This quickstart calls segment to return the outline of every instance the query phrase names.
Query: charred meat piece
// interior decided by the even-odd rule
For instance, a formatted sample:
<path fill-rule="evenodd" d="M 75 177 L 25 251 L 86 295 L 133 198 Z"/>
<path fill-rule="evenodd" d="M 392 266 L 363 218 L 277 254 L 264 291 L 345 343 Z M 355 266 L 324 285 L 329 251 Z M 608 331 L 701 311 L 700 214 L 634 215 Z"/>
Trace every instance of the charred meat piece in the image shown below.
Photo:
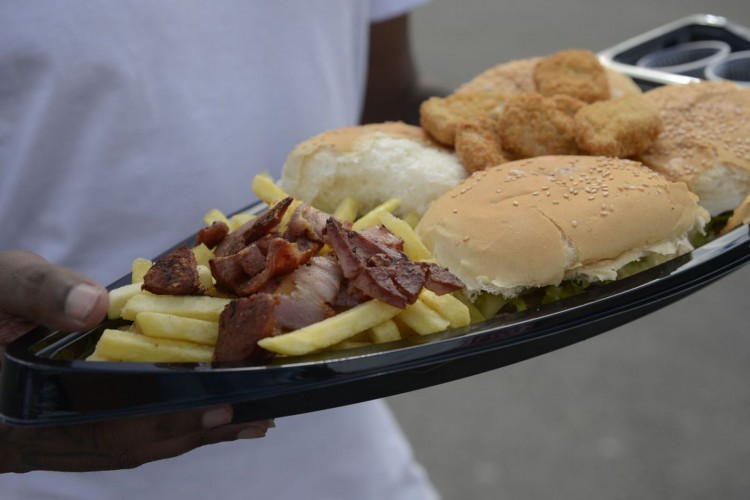
<path fill-rule="evenodd" d="M 402 308 L 415 302 L 427 279 L 430 268 L 411 262 L 403 252 L 403 241 L 382 226 L 377 226 L 361 232 L 346 230 L 335 219 L 330 218 L 327 223 L 326 237 L 334 252 L 342 268 L 344 276 L 348 281 L 348 286 L 344 288 L 344 293 L 339 295 L 335 304 L 338 309 L 351 304 L 361 303 L 361 294 L 380 300 L 396 307 Z M 449 281 L 441 275 L 437 278 L 442 281 Z"/>
<path fill-rule="evenodd" d="M 322 211 L 303 203 L 295 209 L 290 219 L 284 237 L 294 242 L 301 237 L 320 243 L 325 243 L 324 234 L 326 227 L 326 221 L 331 215 Z"/>
<path fill-rule="evenodd" d="M 367 295 L 361 290 L 355 286 L 351 280 L 344 279 L 335 299 L 331 305 L 339 313 L 354 307 L 371 299 L 371 297 Z"/>
<path fill-rule="evenodd" d="M 329 315 L 326 310 L 313 304 L 289 295 L 277 295 L 278 303 L 274 311 L 274 315 L 277 326 L 283 331 L 292 331 L 326 319 Z"/>
<path fill-rule="evenodd" d="M 289 295 L 314 305 L 321 306 L 334 303 L 339 292 L 343 277 L 342 270 L 333 256 L 315 256 L 306 264 L 298 268 L 292 273 L 288 275 L 285 286 L 287 287 Z"/>
<path fill-rule="evenodd" d="M 368 296 L 399 308 L 403 308 L 410 303 L 412 303 L 416 298 L 410 302 L 406 296 L 400 291 L 392 279 L 388 267 L 370 267 L 364 269 L 357 277 L 352 280 L 352 284 L 358 289 Z"/>
<path fill-rule="evenodd" d="M 296 243 L 292 243 L 282 238 L 274 238 L 269 241 L 265 261 L 265 267 L 261 272 L 251 277 L 250 279 L 236 287 L 235 292 L 241 296 L 246 296 L 257 292 L 264 288 L 273 278 L 291 273 L 300 266 L 304 264 L 312 258 L 321 247 L 318 245 L 306 245 L 305 249 Z"/>
<path fill-rule="evenodd" d="M 424 287 L 438 295 L 441 295 L 465 288 L 465 284 L 446 268 L 435 264 L 423 262 L 419 264 L 425 273 L 426 277 Z"/>
<path fill-rule="evenodd" d="M 229 232 L 228 226 L 224 222 L 216 221 L 210 225 L 199 230 L 196 239 L 195 245 L 203 244 L 207 247 L 211 249 L 217 246 L 226 237 Z"/>
<path fill-rule="evenodd" d="M 266 258 L 257 245 L 253 244 L 232 255 L 221 257 L 215 257 L 209 260 L 212 275 L 216 281 L 217 288 L 226 292 L 235 293 L 239 287 L 253 276 L 262 272 L 266 267 L 265 262 Z"/>
<path fill-rule="evenodd" d="M 258 346 L 257 343 L 260 339 L 271 336 L 276 332 L 276 322 L 274 314 L 278 299 L 271 294 L 257 294 L 251 297 L 239 298 L 229 303 L 220 315 L 219 324 L 219 333 L 214 354 L 214 361 L 230 361 L 253 360 L 261 361 L 269 358 L 271 354 Z"/>
<path fill-rule="evenodd" d="M 155 294 L 166 295 L 193 295 L 200 294 L 201 290 L 197 265 L 194 253 L 186 244 L 183 244 L 169 254 L 157 260 L 144 276 L 143 289 Z"/>
<path fill-rule="evenodd" d="M 231 233 L 229 233 L 217 247 L 214 254 L 219 257 L 227 256 L 237 253 L 249 244 L 267 235 L 278 227 L 286 211 L 294 199 L 287 197 L 265 211 L 257 217 L 247 222 Z"/>
<path fill-rule="evenodd" d="M 365 267 L 364 262 L 365 257 L 359 254 L 360 250 L 354 246 L 348 237 L 348 233 L 355 233 L 355 231 L 345 230 L 339 221 L 331 217 L 327 220 L 326 227 L 326 240 L 331 245 L 336 256 L 337 257 L 345 278 L 350 279 L 356 278 L 362 271 Z"/>

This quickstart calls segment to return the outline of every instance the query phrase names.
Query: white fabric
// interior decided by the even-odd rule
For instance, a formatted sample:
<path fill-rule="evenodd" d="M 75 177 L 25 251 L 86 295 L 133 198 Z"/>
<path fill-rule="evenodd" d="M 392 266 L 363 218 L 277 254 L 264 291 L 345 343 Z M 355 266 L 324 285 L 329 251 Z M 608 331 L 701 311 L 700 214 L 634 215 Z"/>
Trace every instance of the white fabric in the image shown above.
<path fill-rule="evenodd" d="M 82 271 L 106 284 L 126 273 L 135 257 L 152 257 L 195 230 L 207 209 L 218 208 L 229 213 L 253 201 L 249 181 L 264 168 L 276 174 L 293 145 L 323 130 L 356 123 L 361 109 L 366 66 L 368 23 L 406 12 L 422 0 L 65 0 L 6 0 L 0 4 L 0 249 L 22 248 L 38 252 L 53 262 Z M 130 471 L 76 474 L 42 472 L 0 475 L 0 499 L 105 499 L 276 498 L 417 499 L 436 496 L 383 402 L 375 402 L 279 420 L 267 438 L 205 447 L 178 458 L 149 464 Z"/>

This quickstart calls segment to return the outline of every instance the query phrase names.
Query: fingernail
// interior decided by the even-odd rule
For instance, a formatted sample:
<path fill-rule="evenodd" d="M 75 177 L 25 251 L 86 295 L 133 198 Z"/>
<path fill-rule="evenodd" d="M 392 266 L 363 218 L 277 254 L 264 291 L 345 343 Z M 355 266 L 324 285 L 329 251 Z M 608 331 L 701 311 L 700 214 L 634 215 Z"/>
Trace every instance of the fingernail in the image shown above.
<path fill-rule="evenodd" d="M 209 429 L 218 427 L 229 424 L 232 419 L 232 411 L 226 407 L 221 407 L 219 408 L 212 409 L 203 414 L 202 421 L 203 427 Z"/>
<path fill-rule="evenodd" d="M 80 284 L 73 287 L 68 294 L 65 304 L 65 314 L 72 319 L 80 322 L 84 322 L 95 307 L 101 293 L 101 289 L 87 284 Z"/>
<path fill-rule="evenodd" d="M 255 439 L 266 435 L 267 428 L 265 427 L 250 426 L 244 429 L 237 434 L 237 439 Z"/>

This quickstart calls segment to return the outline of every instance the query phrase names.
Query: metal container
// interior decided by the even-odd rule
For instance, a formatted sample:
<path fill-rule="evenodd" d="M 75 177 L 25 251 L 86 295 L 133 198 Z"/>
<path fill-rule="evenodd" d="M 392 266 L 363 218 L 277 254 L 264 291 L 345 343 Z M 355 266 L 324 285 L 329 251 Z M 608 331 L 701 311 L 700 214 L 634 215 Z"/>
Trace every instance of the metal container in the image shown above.
<path fill-rule="evenodd" d="M 709 41 L 718 41 L 728 45 L 730 49 L 730 56 L 737 52 L 750 50 L 750 29 L 732 22 L 724 17 L 708 14 L 696 14 L 669 23 L 627 40 L 600 52 L 598 55 L 603 65 L 623 73 L 634 79 L 642 88 L 647 89 L 666 84 L 696 82 L 704 76 L 700 71 L 696 76 L 681 74 L 673 68 L 660 68 L 640 66 L 639 62 L 650 55 L 685 44 Z"/>

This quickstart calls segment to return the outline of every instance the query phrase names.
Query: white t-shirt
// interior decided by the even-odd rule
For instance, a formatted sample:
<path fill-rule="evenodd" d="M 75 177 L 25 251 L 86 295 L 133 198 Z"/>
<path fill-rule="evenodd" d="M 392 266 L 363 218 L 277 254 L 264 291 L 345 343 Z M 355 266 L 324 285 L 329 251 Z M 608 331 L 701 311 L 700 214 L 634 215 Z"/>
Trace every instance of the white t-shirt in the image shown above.
<path fill-rule="evenodd" d="M 21 248 L 37 252 L 51 261 L 81 271 L 106 285 L 127 272 L 135 257 L 153 257 L 197 229 L 205 212 L 214 207 L 229 213 L 254 201 L 249 185 L 254 174 L 265 169 L 276 175 L 293 145 L 321 131 L 358 122 L 366 73 L 367 29 L 370 23 L 404 13 L 423 0 L 33 0 L 8 0 L 0 3 L 0 249 Z M 204 447 L 174 459 L 147 464 L 134 470 L 76 474 L 41 472 L 0 475 L 0 499 L 99 499 L 285 498 L 408 499 L 433 498 L 435 494 L 383 402 L 370 403 L 281 419 L 266 438 Z"/>

